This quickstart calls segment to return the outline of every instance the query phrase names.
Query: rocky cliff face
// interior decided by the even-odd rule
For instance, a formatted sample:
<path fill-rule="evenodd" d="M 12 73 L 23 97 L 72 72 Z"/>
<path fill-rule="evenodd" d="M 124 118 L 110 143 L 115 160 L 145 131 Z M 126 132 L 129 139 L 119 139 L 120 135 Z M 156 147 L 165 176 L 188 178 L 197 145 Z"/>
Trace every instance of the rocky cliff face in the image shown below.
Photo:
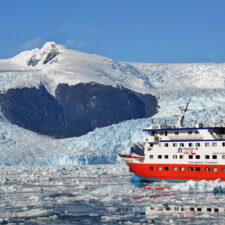
<path fill-rule="evenodd" d="M 0 101 L 2 113 L 9 121 L 22 127 L 38 133 L 48 135 L 59 138 L 78 136 L 88 133 L 98 127 L 103 127 L 126 120 L 149 117 L 155 114 L 158 106 L 156 97 L 149 94 L 141 94 L 122 87 L 115 87 L 94 83 L 82 83 L 72 86 L 65 84 L 59 84 L 55 92 L 55 97 L 48 93 L 43 85 L 39 89 L 35 88 L 9 89 L 7 92 L 0 94 Z"/>

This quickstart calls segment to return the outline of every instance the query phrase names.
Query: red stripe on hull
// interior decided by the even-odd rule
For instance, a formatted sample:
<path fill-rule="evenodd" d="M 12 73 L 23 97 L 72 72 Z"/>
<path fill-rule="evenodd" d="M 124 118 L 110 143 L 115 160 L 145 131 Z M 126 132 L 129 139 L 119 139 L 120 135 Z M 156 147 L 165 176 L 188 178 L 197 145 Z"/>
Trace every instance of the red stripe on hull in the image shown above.
<path fill-rule="evenodd" d="M 154 164 L 134 163 L 126 163 L 134 174 L 141 177 L 148 178 L 171 180 L 213 180 L 220 179 L 225 182 L 225 165 L 207 165 L 185 164 Z M 174 167 L 176 167 L 178 171 L 174 171 Z M 168 168 L 168 170 L 164 170 L 166 166 Z M 153 170 L 150 170 L 150 167 L 153 167 Z M 193 171 L 190 171 L 190 168 L 193 168 Z M 162 170 L 158 170 L 160 166 Z M 205 171 L 208 167 L 209 171 Z M 183 171 L 181 171 L 181 168 L 183 168 Z M 212 171 L 215 170 L 216 167 L 217 171 Z M 223 171 L 224 168 L 224 173 Z"/>

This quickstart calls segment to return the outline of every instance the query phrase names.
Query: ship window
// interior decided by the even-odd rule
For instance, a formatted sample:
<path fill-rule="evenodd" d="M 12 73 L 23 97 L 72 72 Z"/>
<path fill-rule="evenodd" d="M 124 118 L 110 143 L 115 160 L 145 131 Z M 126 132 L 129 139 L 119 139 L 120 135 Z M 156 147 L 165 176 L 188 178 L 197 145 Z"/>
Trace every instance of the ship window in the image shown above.
<path fill-rule="evenodd" d="M 205 170 L 207 172 L 211 171 L 209 170 L 211 169 L 206 167 Z"/>
<path fill-rule="evenodd" d="M 152 155 L 150 155 L 149 158 L 152 159 L 155 157 Z"/>
<path fill-rule="evenodd" d="M 180 159 L 184 159 L 184 155 L 180 155 Z"/>
<path fill-rule="evenodd" d="M 179 132 L 177 131 L 175 131 L 175 135 L 179 135 Z"/>
<path fill-rule="evenodd" d="M 200 155 L 196 155 L 196 159 L 200 159 Z"/>
<path fill-rule="evenodd" d="M 158 146 L 161 147 L 161 143 L 159 143 Z"/>
<path fill-rule="evenodd" d="M 164 167 L 164 170 L 167 171 L 169 170 L 168 167 Z"/>
<path fill-rule="evenodd" d="M 177 143 L 173 143 L 173 147 L 177 147 Z"/>
<path fill-rule="evenodd" d="M 195 131 L 195 134 L 199 134 L 199 131 Z"/>
<path fill-rule="evenodd" d="M 222 144 L 223 148 L 225 146 L 225 142 L 223 142 Z"/>
<path fill-rule="evenodd" d="M 153 132 L 152 131 L 151 136 L 156 136 L 157 134 L 157 132 Z"/>
<path fill-rule="evenodd" d="M 210 145 L 210 143 L 205 143 L 205 147 L 209 147 Z"/>
<path fill-rule="evenodd" d="M 177 171 L 177 167 L 173 167 L 173 171 Z"/>
<path fill-rule="evenodd" d="M 196 171 L 200 171 L 200 167 L 196 167 Z"/>
<path fill-rule="evenodd" d="M 212 157 L 213 159 L 217 159 L 217 155 L 213 155 Z"/>
<path fill-rule="evenodd" d="M 212 144 L 213 147 L 216 147 L 217 145 L 216 141 L 215 143 L 214 141 Z"/>
<path fill-rule="evenodd" d="M 188 131 L 188 134 L 191 135 L 192 133 L 192 131 Z"/>
<path fill-rule="evenodd" d="M 162 169 L 161 165 L 160 167 L 159 165 L 158 170 L 161 171 Z"/>
<path fill-rule="evenodd" d="M 150 143 L 150 147 L 153 147 L 153 143 Z"/>
<path fill-rule="evenodd" d="M 177 159 L 177 155 L 173 155 L 173 159 Z"/>
<path fill-rule="evenodd" d="M 193 145 L 193 143 L 189 143 L 189 147 L 192 147 Z"/>
<path fill-rule="evenodd" d="M 182 207 L 181 210 L 182 211 L 186 210 Z"/>
<path fill-rule="evenodd" d="M 162 155 L 158 155 L 158 159 L 162 159 Z"/>
<path fill-rule="evenodd" d="M 217 172 L 217 168 L 213 168 L 213 172 Z"/>
<path fill-rule="evenodd" d="M 201 212 L 203 210 L 201 208 L 197 208 L 197 211 Z"/>
<path fill-rule="evenodd" d="M 180 143 L 180 147 L 184 147 L 184 143 Z"/>
<path fill-rule="evenodd" d="M 154 170 L 154 167 L 152 166 L 151 165 L 149 169 L 152 171 Z"/>
<path fill-rule="evenodd" d="M 219 210 L 220 209 L 216 208 L 215 207 L 214 212 L 219 212 Z"/>
<path fill-rule="evenodd" d="M 169 158 L 168 155 L 164 155 L 164 158 L 167 159 Z"/>
<path fill-rule="evenodd" d="M 166 211 L 169 211 L 171 209 L 168 207 L 166 207 Z"/>
<path fill-rule="evenodd" d="M 211 208 L 207 208 L 207 212 L 211 212 Z"/>
<path fill-rule="evenodd" d="M 210 159 L 210 156 L 209 155 L 205 155 L 205 159 Z"/>
<path fill-rule="evenodd" d="M 193 155 L 189 155 L 189 159 L 193 159 Z"/>
<path fill-rule="evenodd" d="M 165 133 L 161 132 L 160 131 L 160 135 L 163 135 Z"/>
<path fill-rule="evenodd" d="M 184 171 L 184 167 L 180 167 L 180 171 Z"/>
<path fill-rule="evenodd" d="M 222 155 L 222 159 L 225 159 L 225 155 Z"/>
<path fill-rule="evenodd" d="M 195 143 L 196 147 L 200 147 L 200 143 L 196 143 L 196 145 Z"/>
<path fill-rule="evenodd" d="M 194 208 L 192 207 L 191 206 L 190 211 L 194 211 Z"/>
<path fill-rule="evenodd" d="M 225 172 L 225 168 L 222 168 L 222 171 Z"/>
<path fill-rule="evenodd" d="M 193 171 L 193 167 L 189 167 L 188 169 L 189 171 Z"/>
<path fill-rule="evenodd" d="M 170 145 L 168 143 L 164 143 L 164 147 L 168 147 Z"/>

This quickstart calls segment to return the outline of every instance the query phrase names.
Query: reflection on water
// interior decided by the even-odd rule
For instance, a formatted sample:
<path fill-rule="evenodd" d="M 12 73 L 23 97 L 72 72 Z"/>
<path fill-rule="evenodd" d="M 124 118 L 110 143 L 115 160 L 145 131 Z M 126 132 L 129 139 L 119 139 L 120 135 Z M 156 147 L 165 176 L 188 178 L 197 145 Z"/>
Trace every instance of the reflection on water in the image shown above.
<path fill-rule="evenodd" d="M 189 192 L 181 185 L 163 182 L 151 183 L 131 183 L 132 174 L 128 172 L 125 166 L 105 165 L 97 166 L 63 167 L 32 167 L 28 168 L 24 167 L 2 167 L 0 171 L 0 224 L 8 223 L 17 224 L 21 223 L 28 224 L 115 224 L 121 223 L 142 224 L 223 224 L 225 211 L 224 208 L 225 195 L 221 194 L 215 194 L 211 191 L 193 192 Z M 191 183 L 183 184 L 191 188 L 200 186 L 206 188 L 213 185 L 217 188 L 223 189 L 223 182 L 219 186 L 215 183 Z"/>

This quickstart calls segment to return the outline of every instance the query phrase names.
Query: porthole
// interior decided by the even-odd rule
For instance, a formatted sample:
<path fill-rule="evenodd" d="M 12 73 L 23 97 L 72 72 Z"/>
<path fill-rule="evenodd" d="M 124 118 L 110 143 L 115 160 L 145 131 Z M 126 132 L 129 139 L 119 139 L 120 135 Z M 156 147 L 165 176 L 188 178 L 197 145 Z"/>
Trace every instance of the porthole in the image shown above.
<path fill-rule="evenodd" d="M 173 167 L 173 171 L 177 171 L 177 167 Z"/>
<path fill-rule="evenodd" d="M 184 167 L 180 167 L 180 171 L 184 171 Z"/>
<path fill-rule="evenodd" d="M 213 172 L 217 172 L 217 168 L 213 168 Z"/>
<path fill-rule="evenodd" d="M 161 171 L 162 169 L 161 165 L 160 167 L 159 165 L 158 170 Z"/>

